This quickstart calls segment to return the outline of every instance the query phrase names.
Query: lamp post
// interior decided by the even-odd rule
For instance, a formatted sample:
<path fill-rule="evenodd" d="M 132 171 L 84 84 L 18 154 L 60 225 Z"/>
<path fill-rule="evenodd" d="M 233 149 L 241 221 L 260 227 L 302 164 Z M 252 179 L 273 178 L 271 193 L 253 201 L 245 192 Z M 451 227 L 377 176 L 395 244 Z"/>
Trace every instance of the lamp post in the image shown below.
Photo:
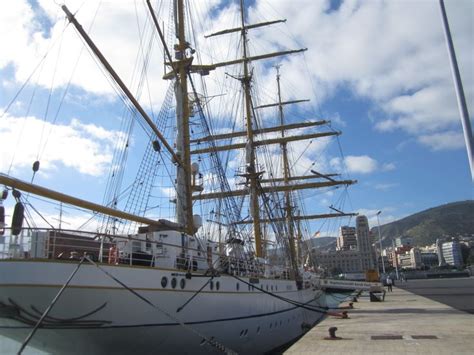
<path fill-rule="evenodd" d="M 395 263 L 396 275 L 396 279 L 399 280 L 398 262 L 397 254 L 396 251 L 395 242 L 392 238 L 392 244 L 394 252 Z"/>
<path fill-rule="evenodd" d="M 383 251 L 382 246 L 382 242 L 380 228 L 379 216 L 382 212 L 383 211 L 378 211 L 376 215 L 377 219 L 378 227 L 378 232 L 380 247 L 380 253 L 382 264 L 383 275 L 384 273 L 385 275 L 385 268 L 383 256 L 382 251 Z"/>

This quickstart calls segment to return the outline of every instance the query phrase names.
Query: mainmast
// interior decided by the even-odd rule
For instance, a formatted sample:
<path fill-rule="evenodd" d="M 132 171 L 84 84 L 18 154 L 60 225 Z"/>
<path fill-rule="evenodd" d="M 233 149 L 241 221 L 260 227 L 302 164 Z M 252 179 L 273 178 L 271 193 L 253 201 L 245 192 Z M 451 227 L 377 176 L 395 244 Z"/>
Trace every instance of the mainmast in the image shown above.
<path fill-rule="evenodd" d="M 251 75 L 249 75 L 247 45 L 247 31 L 245 27 L 245 17 L 243 0 L 240 0 L 241 6 L 240 10 L 242 31 L 241 31 L 243 51 L 243 68 L 244 72 L 241 80 L 244 91 L 245 115 L 247 142 L 245 149 L 246 163 L 246 176 L 249 182 L 250 208 L 250 215 L 252 216 L 253 224 L 253 229 L 255 241 L 255 252 L 257 257 L 263 257 L 259 204 L 258 181 L 260 173 L 256 171 L 255 154 L 253 127 L 252 113 L 251 92 Z"/>
<path fill-rule="evenodd" d="M 183 226 L 186 233 L 190 235 L 194 234 L 192 199 L 191 168 L 190 154 L 189 109 L 189 102 L 187 82 L 187 67 L 192 63 L 192 58 L 186 58 L 186 50 L 190 47 L 185 38 L 184 5 L 183 0 L 178 0 L 174 3 L 177 8 L 175 10 L 176 35 L 178 43 L 175 47 L 175 61 L 173 62 L 174 70 L 178 73 L 178 77 L 175 83 L 175 92 L 177 105 L 176 108 L 177 132 L 176 144 L 177 148 L 177 154 L 183 163 L 177 166 L 177 183 L 176 187 L 177 195 L 176 203 L 177 223 Z"/>

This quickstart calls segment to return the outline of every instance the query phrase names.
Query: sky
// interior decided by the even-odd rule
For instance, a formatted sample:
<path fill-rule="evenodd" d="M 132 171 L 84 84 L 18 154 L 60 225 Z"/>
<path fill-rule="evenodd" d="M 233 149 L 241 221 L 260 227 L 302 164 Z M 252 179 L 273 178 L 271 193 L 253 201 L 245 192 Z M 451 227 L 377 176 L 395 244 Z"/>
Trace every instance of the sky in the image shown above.
<path fill-rule="evenodd" d="M 251 31 L 251 54 L 308 47 L 307 52 L 256 68 L 261 105 L 275 99 L 275 71 L 272 65 L 281 64 L 283 99 L 308 98 L 312 100 L 290 111 L 288 115 L 331 120 L 331 127 L 342 132 L 339 141 L 332 139 L 292 147 L 293 154 L 302 157 L 295 169 L 300 174 L 315 166 L 322 172 L 343 172 L 359 182 L 344 193 L 344 210 L 366 214 L 372 227 L 376 222 L 375 215 L 380 209 L 380 224 L 386 223 L 437 205 L 474 198 L 473 186 L 442 28 L 438 1 L 424 0 L 360 1 L 298 0 L 250 1 L 247 9 L 249 23 L 285 18 L 286 23 Z M 107 77 L 65 18 L 56 1 L 47 0 L 0 1 L 0 172 L 29 181 L 32 177 L 31 165 L 37 159 L 42 163 L 34 183 L 100 203 L 103 199 L 115 145 L 125 140 L 123 113 L 125 108 Z M 148 42 L 152 31 L 143 1 L 124 0 L 99 2 L 90 0 L 65 2 L 135 94 L 139 89 L 135 65 L 143 59 L 143 48 L 152 43 L 151 56 L 154 60 L 148 69 L 148 79 L 138 98 L 149 112 L 157 112 L 164 97 L 168 83 L 156 79 L 162 76 L 162 50 L 158 41 Z M 235 1 L 204 0 L 191 3 L 190 8 L 201 17 L 193 29 L 200 58 L 205 62 L 233 59 L 236 51 L 229 46 L 229 38 L 216 38 L 212 45 L 201 35 L 238 25 Z M 467 0 L 445 1 L 469 109 L 472 117 L 474 96 L 474 2 Z M 308 199 L 309 210 L 327 214 L 329 205 L 337 206 L 341 191 L 326 190 Z M 210 74 L 208 92 L 217 96 L 228 81 L 221 72 Z M 64 219 L 72 226 L 79 224 L 87 217 L 72 209 Z M 225 127 L 225 110 L 221 108 L 215 127 Z M 271 111 L 262 113 L 262 122 L 270 122 L 272 115 Z M 153 4 L 160 15 L 169 13 L 160 4 Z M 136 148 L 142 139 L 139 134 L 129 143 Z M 59 212 L 51 208 L 48 212 L 51 218 Z M 131 157 L 138 160 L 139 148 Z M 216 99 L 210 106 L 217 109 Z M 5 204 L 11 208 L 11 197 Z"/>

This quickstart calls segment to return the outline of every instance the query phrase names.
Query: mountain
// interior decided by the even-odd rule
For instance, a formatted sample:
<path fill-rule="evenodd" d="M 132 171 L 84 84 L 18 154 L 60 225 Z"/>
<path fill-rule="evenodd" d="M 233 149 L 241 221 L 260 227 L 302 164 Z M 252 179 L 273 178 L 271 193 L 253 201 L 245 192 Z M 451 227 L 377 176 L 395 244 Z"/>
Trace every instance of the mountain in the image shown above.
<path fill-rule="evenodd" d="M 470 235 L 474 235 L 474 200 L 461 201 L 450 203 L 425 210 L 396 221 L 380 226 L 384 245 L 390 246 L 393 239 L 402 236 L 412 236 L 414 245 L 422 246 L 431 244 L 435 242 L 437 238 L 448 236 L 456 236 L 460 235 L 465 236 Z M 373 227 L 372 231 L 377 234 L 377 228 Z"/>
<path fill-rule="evenodd" d="M 316 238 L 310 238 L 310 239 L 306 241 L 310 249 L 313 248 L 318 248 L 318 250 L 322 251 L 331 250 L 335 250 L 336 246 L 336 242 L 337 238 L 335 237 L 318 237 Z"/>

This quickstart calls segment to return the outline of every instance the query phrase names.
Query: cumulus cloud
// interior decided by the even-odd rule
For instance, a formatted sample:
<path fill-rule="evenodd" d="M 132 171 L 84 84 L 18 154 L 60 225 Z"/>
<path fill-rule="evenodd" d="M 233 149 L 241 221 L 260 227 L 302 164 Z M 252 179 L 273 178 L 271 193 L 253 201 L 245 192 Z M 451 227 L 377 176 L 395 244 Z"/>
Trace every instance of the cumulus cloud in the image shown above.
<path fill-rule="evenodd" d="M 57 170 L 60 165 L 68 167 L 86 175 L 97 176 L 104 174 L 112 160 L 113 150 L 115 143 L 124 139 L 123 134 L 117 131 L 110 131 L 93 124 L 85 124 L 74 118 L 69 124 L 53 124 L 34 117 L 14 117 L 7 114 L 0 121 L 0 168 L 1 172 L 7 172 L 11 167 L 12 171 L 26 167 L 30 167 L 35 160 L 40 156 L 41 167 L 40 172 L 47 174 Z"/>
<path fill-rule="evenodd" d="M 407 3 L 402 1 L 342 1 L 338 9 L 331 8 L 332 1 L 299 1 L 297 7 L 290 1 L 280 1 L 270 5 L 264 2 L 256 2 L 254 16 L 263 13 L 290 19 L 286 25 L 293 35 L 285 37 L 285 31 L 263 31 L 258 38 L 274 44 L 274 49 L 282 45 L 290 48 L 295 39 L 310 48 L 304 57 L 309 64 L 309 74 L 296 68 L 303 68 L 302 57 L 291 57 L 285 62 L 292 65 L 287 71 L 300 83 L 302 92 L 311 92 L 316 83 L 318 95 L 322 99 L 331 96 L 338 87 L 350 88 L 354 94 L 370 100 L 374 110 L 380 113 L 374 121 L 375 128 L 385 132 L 400 130 L 415 138 L 423 144 L 426 134 L 438 134 L 445 130 L 459 127 L 456 102 L 440 18 L 439 3 L 432 1 L 420 1 Z M 472 44 L 474 37 L 472 26 L 473 3 L 468 0 L 462 0 L 446 4 L 468 102 L 474 102 L 474 58 L 472 54 Z M 454 149 L 449 145 L 439 145 L 440 149 Z"/>
<path fill-rule="evenodd" d="M 275 70 L 269 65 L 282 62 L 282 87 L 285 99 L 306 98 L 316 92 L 318 104 L 331 97 L 342 86 L 354 94 L 370 101 L 378 115 L 374 122 L 376 129 L 386 132 L 401 130 L 413 136 L 413 140 L 433 150 L 461 148 L 455 128 L 458 124 L 457 111 L 439 16 L 438 4 L 434 2 L 367 1 L 343 0 L 337 9 L 331 8 L 332 1 L 299 0 L 297 7 L 292 1 L 267 2 L 255 1 L 249 9 L 248 18 L 251 23 L 287 17 L 287 24 L 248 31 L 252 42 L 249 52 L 253 55 L 280 50 L 308 47 L 304 55 L 297 55 L 276 59 L 263 66 L 255 63 L 254 76 L 263 75 L 254 85 L 264 92 L 257 102 L 264 104 L 275 100 Z M 114 95 L 113 89 L 92 57 L 88 54 L 74 29 L 64 19 L 64 14 L 54 2 L 45 0 L 37 1 L 48 21 L 41 21 L 38 10 L 34 10 L 27 0 L 11 2 L 0 2 L 0 31 L 11 35 L 0 37 L 0 47 L 9 49 L 0 52 L 0 70 L 12 65 L 15 83 L 24 81 L 45 52 L 52 48 L 41 72 L 35 79 L 44 88 L 64 86 L 68 81 L 90 93 L 106 96 Z M 143 3 L 134 6 L 125 0 L 99 6 L 94 2 L 68 1 L 68 5 L 78 18 L 108 59 L 132 90 L 137 88 L 138 82 L 133 63 L 143 63 L 143 48 L 151 44 L 150 56 L 155 62 L 148 67 L 148 77 L 159 78 L 163 75 L 161 44 L 153 37 L 155 32 Z M 337 158 L 329 161 L 325 153 L 329 140 L 315 140 L 310 145 L 291 144 L 292 156 L 299 160 L 294 168 L 296 173 L 305 173 L 310 166 L 322 171 L 344 165 L 349 172 L 364 174 L 395 169 L 394 163 L 381 163 L 367 155 L 347 156 L 344 162 Z M 456 7 L 447 4 L 468 99 L 472 97 L 474 82 L 472 71 L 474 58 L 466 50 L 472 48 L 473 37 L 470 0 L 456 2 Z M 194 16 L 204 19 L 196 22 L 198 32 L 209 33 L 240 25 L 236 2 L 205 1 L 188 3 Z M 208 39 L 192 38 L 200 48 L 195 62 L 212 63 L 239 58 L 242 48 L 231 44 L 239 41 L 237 33 Z M 240 82 L 224 74 L 224 69 L 218 69 L 209 76 L 208 89 L 209 94 L 232 94 L 241 90 Z M 110 152 L 96 146 L 91 140 L 85 146 L 90 165 L 86 174 L 100 174 Z M 79 140 L 86 134 L 94 134 L 103 145 L 111 144 L 99 127 L 85 127 L 71 121 L 71 129 Z M 152 94 L 152 101 L 161 102 L 167 84 L 158 79 L 146 82 Z M 215 99 L 208 104 L 219 113 L 213 117 L 228 118 L 234 108 Z M 241 66 L 233 66 L 225 69 L 230 75 L 239 76 Z M 215 129 L 229 129 L 229 119 L 214 124 Z M 74 165 L 50 154 L 51 167 L 59 162 Z M 344 126 L 345 122 L 337 115 L 331 115 L 337 125 Z M 273 114 L 262 112 L 262 119 L 266 124 Z M 243 129 L 244 121 L 238 120 L 235 127 Z M 298 86 L 291 86 L 284 78 L 290 78 Z M 33 156 L 17 160 L 31 163 Z M 82 173 L 85 168 L 73 167 Z M 158 13 L 168 15 L 157 8 Z"/>
<path fill-rule="evenodd" d="M 366 174 L 373 172 L 377 169 L 377 161 L 370 157 L 365 155 L 366 156 L 347 156 L 345 159 L 345 163 L 347 168 L 350 172 Z"/>
<path fill-rule="evenodd" d="M 448 132 L 434 133 L 436 134 L 421 135 L 418 139 L 420 143 L 427 146 L 434 151 L 446 150 L 450 150 L 462 148 L 465 146 L 465 142 L 463 134 L 459 132 L 455 131 L 446 131 Z"/>
<path fill-rule="evenodd" d="M 330 166 L 340 171 L 346 169 L 348 173 L 363 174 L 369 174 L 378 171 L 389 171 L 395 169 L 395 163 L 385 163 L 381 164 L 371 157 L 367 155 L 357 156 L 353 156 L 349 155 L 344 158 L 344 161 L 340 158 L 332 158 L 330 161 Z"/>
<path fill-rule="evenodd" d="M 0 31 L 10 35 L 0 37 L 0 47 L 9 49 L 0 52 L 0 70 L 11 64 L 14 68 L 14 80 L 22 84 L 33 72 L 33 80 L 46 89 L 64 87 L 68 82 L 93 94 L 115 97 L 114 88 L 101 66 L 84 44 L 81 38 L 72 25 L 65 20 L 65 14 L 54 1 L 40 0 L 35 10 L 27 0 L 21 0 L 13 2 L 0 2 Z M 147 67 L 147 74 L 158 79 L 163 76 L 162 47 L 156 40 L 154 29 L 150 24 L 145 4 L 138 1 L 135 7 L 129 2 L 118 1 L 113 3 L 99 4 L 95 2 L 68 1 L 67 5 L 115 70 L 133 92 L 138 92 L 139 76 L 137 69 L 142 67 L 145 59 L 146 48 L 150 48 L 149 58 L 156 61 Z M 152 99 L 154 104 L 161 102 L 168 84 L 162 80 L 145 81 L 146 88 L 154 93 Z"/>

